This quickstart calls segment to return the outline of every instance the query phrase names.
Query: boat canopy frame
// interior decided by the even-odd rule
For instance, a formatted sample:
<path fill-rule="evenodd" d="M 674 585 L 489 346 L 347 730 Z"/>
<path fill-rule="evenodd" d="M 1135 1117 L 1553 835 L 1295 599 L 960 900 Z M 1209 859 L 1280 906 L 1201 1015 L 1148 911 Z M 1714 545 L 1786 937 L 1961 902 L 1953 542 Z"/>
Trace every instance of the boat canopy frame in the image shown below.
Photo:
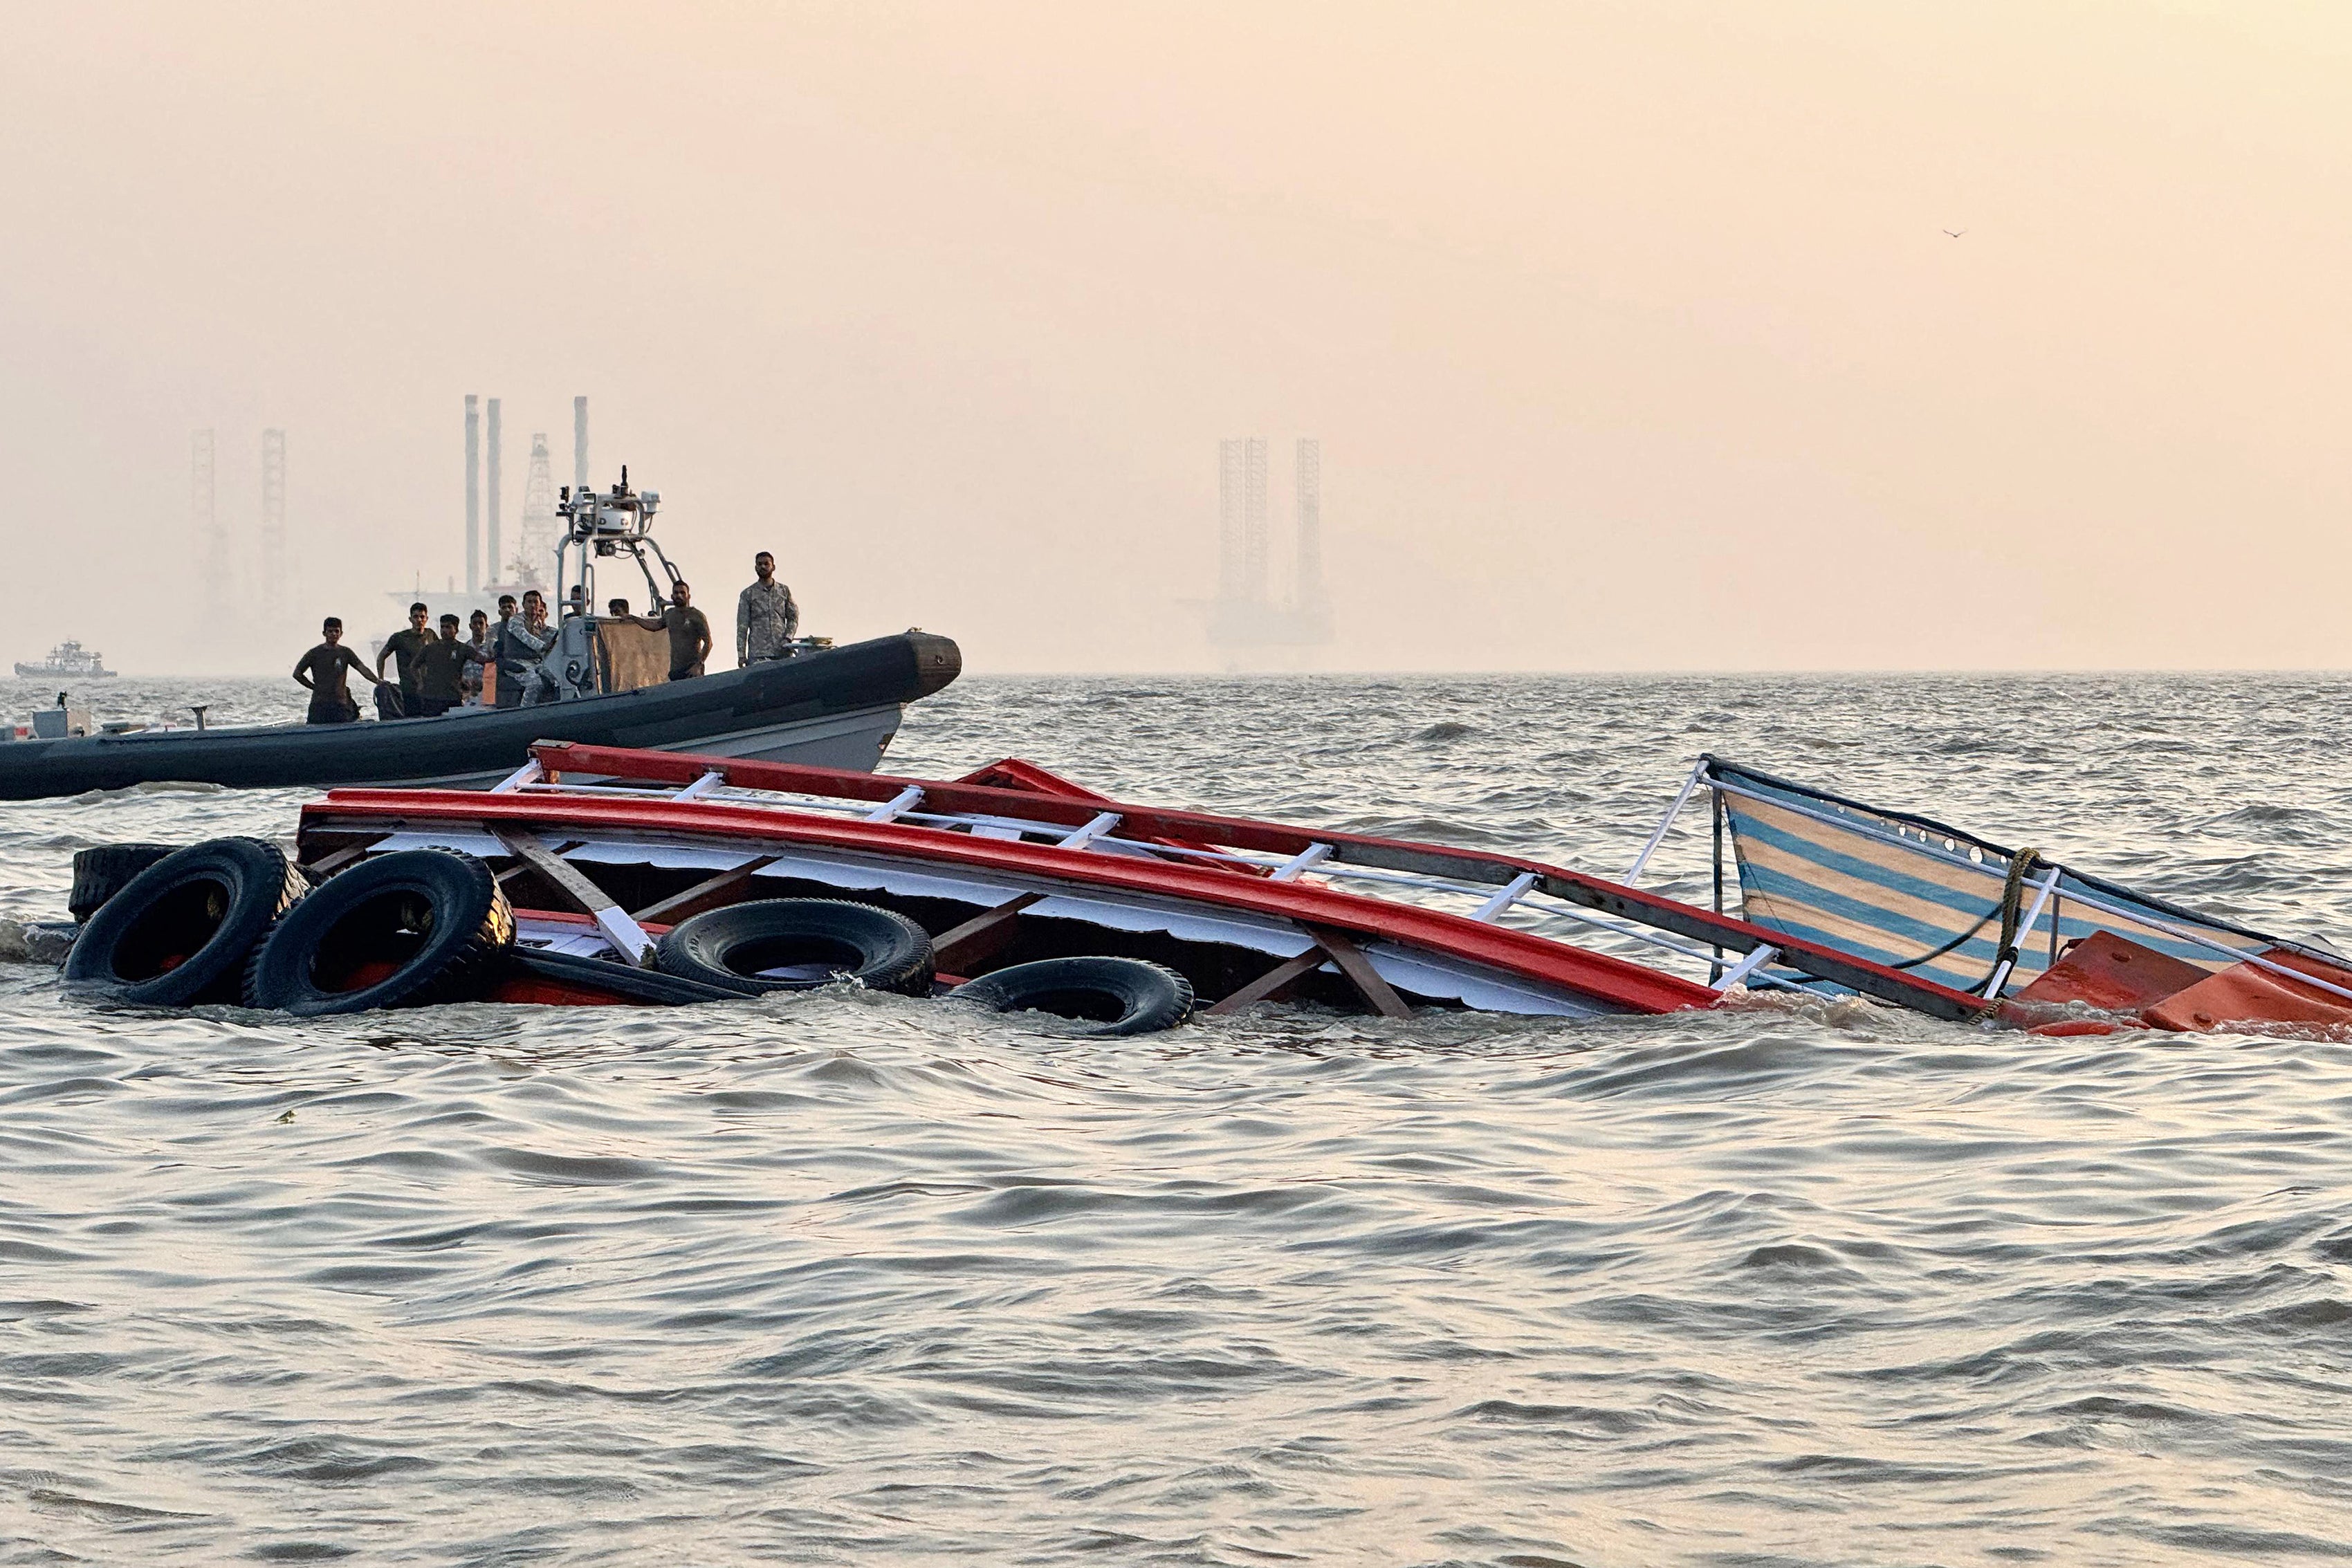
<path fill-rule="evenodd" d="M 1798 816 L 1835 832 L 1864 837 L 1950 871 L 1982 878 L 2000 889 L 1989 909 L 1947 945 L 1887 963 L 1898 970 L 1924 965 L 1963 945 L 2010 905 L 2014 929 L 1977 986 L 1964 988 L 1986 1009 L 1999 1008 L 2036 930 L 2042 931 L 2048 967 L 2062 957 L 2063 907 L 2070 903 L 2094 915 L 2154 933 L 2200 954 L 2203 967 L 2247 964 L 2278 977 L 2352 1002 L 2352 969 L 2340 984 L 2265 956 L 2273 948 L 2346 971 L 2346 957 L 2322 945 L 2278 936 L 2051 860 L 2035 850 L 2011 848 L 1930 817 L 1864 802 L 1706 753 L 1698 757 L 1677 795 L 1626 873 L 1629 884 L 1642 873 L 1696 791 L 1707 790 L 1711 822 L 1714 909 L 1726 910 L 1726 846 L 1729 839 L 1743 892 L 1742 917 L 1748 916 L 1747 859 L 1741 855 L 1733 802 L 1750 802 Z"/>
<path fill-rule="evenodd" d="M 626 556 L 634 561 L 646 582 L 652 613 L 658 618 L 667 608 L 681 576 L 650 532 L 661 498 L 658 491 L 631 489 L 626 465 L 609 493 L 563 486 L 556 510 L 567 526 L 557 545 L 555 580 L 560 598 L 557 642 L 537 664 L 561 701 L 604 695 L 594 644 L 598 612 L 595 560 Z"/>
<path fill-rule="evenodd" d="M 632 491 L 625 464 L 618 482 L 606 493 L 564 486 L 556 510 L 568 525 L 557 546 L 556 582 L 563 606 L 577 602 L 588 614 L 595 613 L 594 560 L 626 555 L 634 560 L 644 576 L 656 615 L 668 605 L 671 591 L 683 579 L 650 532 L 662 498 L 656 490 Z M 652 563 L 658 563 L 662 575 L 657 579 Z"/>

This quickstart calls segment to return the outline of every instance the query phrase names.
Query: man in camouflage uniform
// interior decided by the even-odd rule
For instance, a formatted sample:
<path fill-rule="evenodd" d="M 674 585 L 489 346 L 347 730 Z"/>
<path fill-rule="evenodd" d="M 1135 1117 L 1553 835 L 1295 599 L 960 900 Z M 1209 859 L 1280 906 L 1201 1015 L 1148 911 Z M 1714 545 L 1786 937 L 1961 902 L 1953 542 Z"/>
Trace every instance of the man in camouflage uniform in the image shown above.
<path fill-rule="evenodd" d="M 788 586 L 775 580 L 775 561 L 772 554 L 763 550 L 755 557 L 756 581 L 743 589 L 738 599 L 738 665 L 784 658 L 792 654 L 791 642 L 798 632 L 798 610 Z"/>

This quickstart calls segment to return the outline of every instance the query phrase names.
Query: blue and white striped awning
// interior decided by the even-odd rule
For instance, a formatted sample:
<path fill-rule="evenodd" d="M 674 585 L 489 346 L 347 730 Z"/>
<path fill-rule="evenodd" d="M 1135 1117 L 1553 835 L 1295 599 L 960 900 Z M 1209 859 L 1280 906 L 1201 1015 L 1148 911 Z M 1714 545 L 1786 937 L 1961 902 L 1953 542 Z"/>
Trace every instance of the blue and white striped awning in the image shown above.
<path fill-rule="evenodd" d="M 1998 965 L 2001 904 L 2013 852 L 1921 818 L 1886 812 L 1708 758 L 1704 777 L 1720 800 L 1733 840 L 1745 918 L 1753 923 L 1849 951 L 1958 989 L 1979 990 Z M 2067 944 L 2102 930 L 2210 970 L 2288 943 L 2210 919 L 2042 860 L 2028 869 L 2020 903 L 2021 919 L 2053 871 L 2057 877 L 2037 925 L 2021 936 L 2018 966 L 2003 988 L 2011 993 L 2042 973 Z"/>

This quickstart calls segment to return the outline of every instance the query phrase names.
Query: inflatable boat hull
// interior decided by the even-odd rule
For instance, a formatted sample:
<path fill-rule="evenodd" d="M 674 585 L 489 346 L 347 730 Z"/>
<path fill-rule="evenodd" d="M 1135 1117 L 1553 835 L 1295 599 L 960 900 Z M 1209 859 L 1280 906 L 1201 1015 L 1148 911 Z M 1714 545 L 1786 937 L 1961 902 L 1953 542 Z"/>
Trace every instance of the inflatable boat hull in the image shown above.
<path fill-rule="evenodd" d="M 903 706 L 943 688 L 961 674 L 961 652 L 950 639 L 912 632 L 780 661 L 625 693 L 516 709 L 462 708 L 440 716 L 401 721 L 141 731 L 0 745 L 0 799 L 38 799 L 155 782 L 206 783 L 236 788 L 323 787 L 368 784 L 488 787 L 527 761 L 533 741 L 559 739 L 598 745 L 678 750 L 871 771 L 898 726 Z"/>

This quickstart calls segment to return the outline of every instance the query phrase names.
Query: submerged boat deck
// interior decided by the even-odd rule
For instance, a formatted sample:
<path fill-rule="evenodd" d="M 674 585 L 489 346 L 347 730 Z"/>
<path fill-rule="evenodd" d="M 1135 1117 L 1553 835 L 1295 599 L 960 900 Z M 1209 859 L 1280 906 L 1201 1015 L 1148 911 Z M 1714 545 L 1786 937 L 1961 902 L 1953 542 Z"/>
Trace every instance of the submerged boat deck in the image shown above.
<path fill-rule="evenodd" d="M 927 780 L 711 757 L 556 743 L 533 747 L 533 761 L 490 792 L 340 789 L 303 810 L 302 858 L 320 871 L 371 854 L 430 845 L 467 851 L 502 864 L 523 900 L 588 915 L 615 956 L 633 957 L 650 946 L 643 927 L 748 897 L 851 890 L 920 920 L 938 940 L 940 967 L 960 977 L 983 963 L 1118 938 L 1134 956 L 1179 960 L 1215 1012 L 1291 993 L 1397 1014 L 1416 1002 L 1535 1013 L 1662 1012 L 1712 1006 L 1737 985 L 1797 989 L 1817 980 L 1945 1018 L 1974 1017 L 1981 999 L 1853 955 L 1628 886 L 1521 857 L 1113 801 L 1016 760 L 957 780 Z"/>

